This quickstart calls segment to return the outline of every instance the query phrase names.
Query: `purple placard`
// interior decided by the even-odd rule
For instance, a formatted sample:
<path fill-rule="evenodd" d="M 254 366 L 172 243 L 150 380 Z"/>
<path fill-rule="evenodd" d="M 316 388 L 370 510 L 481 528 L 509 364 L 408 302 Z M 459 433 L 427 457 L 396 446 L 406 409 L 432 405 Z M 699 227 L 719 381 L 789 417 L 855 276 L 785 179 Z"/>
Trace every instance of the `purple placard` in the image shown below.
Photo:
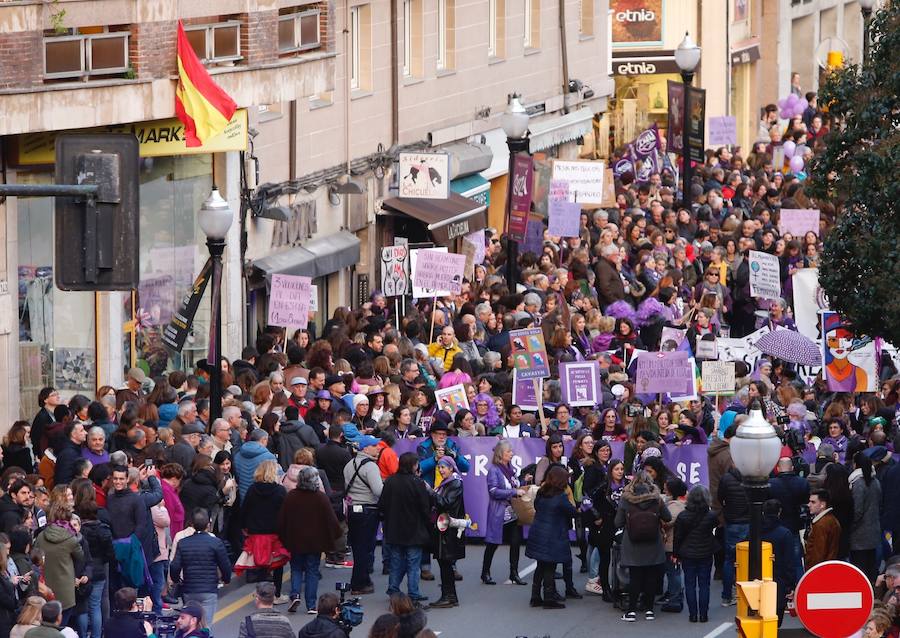
<path fill-rule="evenodd" d="M 802 239 L 807 232 L 812 231 L 818 236 L 820 233 L 820 213 L 818 209 L 782 209 L 779 216 L 778 229 L 780 234 L 791 233 L 793 237 Z"/>
<path fill-rule="evenodd" d="M 570 186 L 568 181 L 564 180 L 551 180 L 550 183 L 548 195 L 548 202 L 555 201 L 568 201 L 570 194 Z"/>
<path fill-rule="evenodd" d="M 416 259 L 416 267 L 413 276 L 413 285 L 422 288 L 436 290 L 448 290 L 457 294 L 461 289 L 462 282 L 464 275 L 466 259 L 463 255 L 426 249 L 418 251 Z"/>
<path fill-rule="evenodd" d="M 669 393 L 676 396 L 692 394 L 693 385 L 693 369 L 686 351 L 676 351 L 674 352 L 659 352 L 645 353 L 638 358 L 636 368 L 636 391 L 641 394 Z"/>
<path fill-rule="evenodd" d="M 539 407 L 536 394 L 535 385 L 535 379 L 523 379 L 519 378 L 518 371 L 513 369 L 513 385 L 512 398 L 513 404 L 517 405 L 524 411 L 537 411 Z M 543 378 L 537 380 L 539 388 L 538 391 L 542 391 Z"/>
<path fill-rule="evenodd" d="M 708 142 L 711 147 L 725 146 L 737 144 L 736 116 L 722 116 L 720 117 L 709 117 L 709 137 Z"/>
<path fill-rule="evenodd" d="M 582 362 L 563 362 L 559 364 L 562 396 L 563 402 L 573 407 L 584 406 L 594 406 L 602 402 L 602 398 L 599 361 L 594 360 Z"/>
<path fill-rule="evenodd" d="M 500 437 L 474 437 L 458 439 L 453 437 L 459 446 L 461 454 L 470 461 L 470 470 L 462 476 L 467 513 L 477 525 L 477 529 L 470 529 L 467 535 L 482 537 L 484 533 L 489 499 L 486 480 L 494 448 Z M 680 445 L 665 445 L 662 449 L 664 463 L 676 475 L 687 483 L 689 487 L 698 484 L 708 485 L 707 445 L 700 444 Z M 516 471 L 542 458 L 545 453 L 545 440 L 538 438 L 514 438 L 506 440 L 511 444 L 514 456 L 511 462 Z M 405 452 L 415 452 L 421 441 L 404 439 L 398 441 L 393 449 L 399 455 Z M 624 442 L 611 442 L 613 458 L 623 458 Z M 570 452 L 574 442 L 566 442 L 566 452 Z"/>
<path fill-rule="evenodd" d="M 560 200 L 550 200 L 548 204 L 549 230 L 551 235 L 562 237 L 579 237 L 581 208 L 580 204 L 572 202 Z"/>
<path fill-rule="evenodd" d="M 530 252 L 536 255 L 540 255 L 542 251 L 545 227 L 540 217 L 533 215 L 529 215 L 524 240 L 522 243 L 521 250 L 522 253 Z"/>
<path fill-rule="evenodd" d="M 519 211 L 527 212 L 531 210 L 533 175 L 533 161 L 531 156 L 527 154 L 521 153 L 516 155 L 514 159 L 511 204 L 512 209 Z"/>
<path fill-rule="evenodd" d="M 684 84 L 670 80 L 667 81 L 668 103 L 667 130 L 667 151 L 671 153 L 682 154 L 683 150 L 683 134 L 685 111 L 685 105 Z"/>

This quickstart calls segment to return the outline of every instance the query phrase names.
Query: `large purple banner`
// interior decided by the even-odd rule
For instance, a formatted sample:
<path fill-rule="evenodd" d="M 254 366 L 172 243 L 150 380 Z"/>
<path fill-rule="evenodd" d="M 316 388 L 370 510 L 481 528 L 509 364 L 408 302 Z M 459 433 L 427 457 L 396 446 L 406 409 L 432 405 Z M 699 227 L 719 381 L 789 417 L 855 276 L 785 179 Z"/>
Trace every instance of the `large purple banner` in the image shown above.
<path fill-rule="evenodd" d="M 491 462 L 493 448 L 499 440 L 494 437 L 454 438 L 463 454 L 470 462 L 470 471 L 463 476 L 465 502 L 468 515 L 478 527 L 467 532 L 471 536 L 483 536 L 483 529 L 488 507 L 488 498 L 486 482 L 488 468 Z M 668 468 L 687 483 L 689 487 L 699 483 L 708 485 L 707 445 L 666 445 L 663 450 L 663 459 Z M 507 439 L 511 445 L 514 453 L 512 463 L 517 471 L 543 457 L 545 452 L 545 441 L 541 439 Z M 419 441 L 405 439 L 397 442 L 394 450 L 398 455 L 410 451 L 415 452 Z M 623 458 L 624 442 L 612 442 L 613 458 Z M 572 443 L 568 442 L 566 450 L 570 451 Z"/>

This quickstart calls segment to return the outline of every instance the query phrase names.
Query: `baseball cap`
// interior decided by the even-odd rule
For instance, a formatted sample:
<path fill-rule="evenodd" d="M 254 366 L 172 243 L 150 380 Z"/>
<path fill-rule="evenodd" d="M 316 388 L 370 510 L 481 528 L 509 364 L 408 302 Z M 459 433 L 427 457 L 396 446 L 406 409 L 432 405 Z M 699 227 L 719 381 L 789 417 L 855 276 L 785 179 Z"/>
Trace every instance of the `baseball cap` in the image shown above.
<path fill-rule="evenodd" d="M 295 376 L 297 377 L 293 377 L 290 381 L 290 385 L 296 385 L 301 384 L 305 385 L 308 384 L 308 380 L 304 377 L 300 376 Z"/>
<path fill-rule="evenodd" d="M 202 606 L 197 603 L 191 602 L 182 607 L 179 611 L 179 614 L 183 614 L 191 616 L 199 620 L 203 621 L 204 614 Z"/>
<path fill-rule="evenodd" d="M 357 446 L 361 450 L 367 447 L 374 446 L 378 445 L 381 441 L 375 437 L 367 435 L 363 435 L 356 439 Z"/>

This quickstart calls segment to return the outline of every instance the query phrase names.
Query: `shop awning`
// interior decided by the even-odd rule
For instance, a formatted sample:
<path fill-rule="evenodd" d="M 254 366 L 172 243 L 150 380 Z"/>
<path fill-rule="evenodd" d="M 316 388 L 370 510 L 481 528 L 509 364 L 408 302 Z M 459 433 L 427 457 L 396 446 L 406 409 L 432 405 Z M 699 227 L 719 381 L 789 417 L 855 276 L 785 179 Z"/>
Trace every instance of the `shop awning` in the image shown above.
<path fill-rule="evenodd" d="M 458 142 L 439 147 L 437 151 L 449 153 L 450 179 L 455 179 L 460 176 L 470 175 L 486 169 L 491 165 L 492 157 L 492 151 L 489 146 L 476 143 Z"/>
<path fill-rule="evenodd" d="M 453 179 L 450 183 L 450 189 L 461 196 L 472 200 L 482 205 L 488 205 L 490 198 L 490 182 L 485 179 L 479 174 Z"/>
<path fill-rule="evenodd" d="M 307 242 L 302 246 L 294 247 L 253 261 L 253 267 L 265 276 L 266 281 L 270 281 L 273 274 L 283 274 L 316 278 L 331 274 L 358 262 L 360 257 L 360 240 L 353 234 L 346 231 L 341 232 L 318 238 Z"/>
<path fill-rule="evenodd" d="M 423 222 L 431 233 L 437 243 L 449 247 L 455 238 L 486 228 L 486 206 L 455 193 L 451 192 L 447 200 L 433 199 L 393 198 L 384 201 L 383 210 L 404 214 Z"/>
<path fill-rule="evenodd" d="M 530 124 L 529 151 L 533 153 L 567 142 L 571 141 L 588 133 L 591 129 L 594 112 L 589 108 L 583 108 L 558 117 L 551 118 Z"/>

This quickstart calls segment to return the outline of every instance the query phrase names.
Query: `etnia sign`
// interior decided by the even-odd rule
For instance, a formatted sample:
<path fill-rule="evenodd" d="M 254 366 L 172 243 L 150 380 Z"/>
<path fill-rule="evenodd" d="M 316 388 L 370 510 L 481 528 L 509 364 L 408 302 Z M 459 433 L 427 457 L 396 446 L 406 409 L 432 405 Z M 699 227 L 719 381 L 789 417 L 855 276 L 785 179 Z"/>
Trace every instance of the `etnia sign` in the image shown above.
<path fill-rule="evenodd" d="M 614 17 L 617 22 L 624 23 L 632 23 L 653 22 L 657 20 L 656 12 L 645 8 L 634 10 L 624 10 L 615 12 Z"/>

